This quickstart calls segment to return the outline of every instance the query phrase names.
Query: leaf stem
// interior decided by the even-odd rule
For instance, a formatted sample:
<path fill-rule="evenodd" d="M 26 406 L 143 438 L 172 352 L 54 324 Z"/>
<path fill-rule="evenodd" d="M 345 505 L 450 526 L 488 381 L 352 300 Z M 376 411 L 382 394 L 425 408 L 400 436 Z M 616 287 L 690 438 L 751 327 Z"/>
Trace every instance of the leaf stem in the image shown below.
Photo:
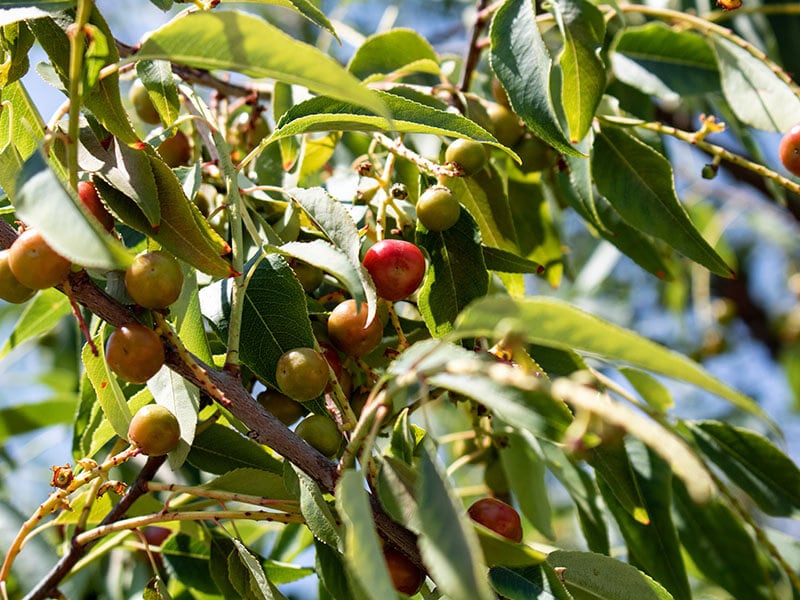
<path fill-rule="evenodd" d="M 80 110 L 82 102 L 83 84 L 82 72 L 84 53 L 85 27 L 89 19 L 93 6 L 93 0 L 78 0 L 75 21 L 69 28 L 68 35 L 70 42 L 69 81 L 69 97 L 70 98 L 68 124 L 67 164 L 69 183 L 72 188 L 77 189 L 78 175 L 78 147 Z"/>

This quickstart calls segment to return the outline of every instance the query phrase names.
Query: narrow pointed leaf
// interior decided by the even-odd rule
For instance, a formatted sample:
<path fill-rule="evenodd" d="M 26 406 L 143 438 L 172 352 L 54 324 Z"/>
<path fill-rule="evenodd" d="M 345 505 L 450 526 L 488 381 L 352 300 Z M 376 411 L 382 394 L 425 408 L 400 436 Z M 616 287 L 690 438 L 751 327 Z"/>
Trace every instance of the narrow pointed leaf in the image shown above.
<path fill-rule="evenodd" d="M 327 17 L 314 3 L 309 0 L 239 0 L 243 2 L 249 2 L 279 6 L 293 10 L 318 26 L 326 30 L 339 42 L 339 38 L 335 30 L 333 25 Z"/>
<path fill-rule="evenodd" d="M 222 474 L 237 469 L 248 469 L 264 470 L 276 473 L 282 473 L 282 463 L 269 454 L 265 448 L 231 428 L 217 424 L 213 424 L 197 434 L 193 442 L 187 461 L 192 465 L 206 472 L 217 474 Z"/>
<path fill-rule="evenodd" d="M 476 302 L 461 314 L 456 325 L 456 330 L 460 336 L 492 336 L 513 331 L 533 343 L 600 356 L 608 360 L 622 362 L 693 384 L 726 399 L 739 408 L 768 420 L 766 413 L 750 398 L 728 386 L 708 373 L 697 363 L 656 343 L 557 299 L 542 297 L 531 297 L 518 301 L 504 296 L 491 296 Z"/>
<path fill-rule="evenodd" d="M 403 28 L 397 28 L 387 31 L 378 33 L 367 38 L 355 51 L 347 67 L 355 76 L 361 79 L 376 75 L 388 75 L 416 61 L 428 60 L 438 64 L 438 58 L 434 49 L 426 39 L 414 30 Z"/>
<path fill-rule="evenodd" d="M 321 490 L 314 480 L 294 465 L 288 465 L 288 461 L 284 468 L 284 474 L 286 478 L 290 478 L 295 482 L 300 500 L 300 509 L 308 527 L 317 539 L 326 544 L 333 549 L 341 549 L 342 544 L 341 535 L 341 527 L 334 515 L 332 508 L 327 502 Z"/>
<path fill-rule="evenodd" d="M 52 288 L 41 291 L 28 302 L 0 351 L 0 360 L 6 356 L 15 348 L 27 341 L 51 331 L 62 318 L 72 312 L 68 298 L 56 289 Z"/>
<path fill-rule="evenodd" d="M 521 257 L 516 254 L 484 245 L 482 250 L 484 261 L 488 270 L 506 273 L 540 273 L 545 269 L 542 265 L 534 261 Z"/>
<path fill-rule="evenodd" d="M 538 441 L 534 435 L 524 429 L 506 433 L 509 443 L 499 451 L 500 459 L 513 493 L 523 514 L 534 526 L 538 531 L 551 540 L 556 540 L 552 522 L 552 510 L 545 481 L 546 465 L 542 451 Z"/>
<path fill-rule="evenodd" d="M 11 437 L 54 425 L 69 424 L 74 416 L 76 399 L 74 395 L 63 395 L 32 403 L 25 403 L 0 409 L 0 443 L 6 444 Z"/>
<path fill-rule="evenodd" d="M 592 157 L 592 174 L 599 190 L 626 221 L 635 228 L 661 239 L 689 258 L 724 277 L 731 277 L 732 271 L 699 232 L 676 195 L 671 165 L 667 159 L 647 145 L 618 128 L 607 127 L 596 137 Z"/>
<path fill-rule="evenodd" d="M 93 341 L 100 352 L 96 357 L 93 353 L 89 344 L 84 344 L 81 356 L 82 362 L 97 395 L 97 399 L 103 410 L 105 417 L 110 423 L 118 436 L 123 439 L 127 439 L 128 428 L 132 417 L 131 411 L 114 374 L 110 372 L 102 353 L 104 338 L 98 335 Z"/>
<path fill-rule="evenodd" d="M 333 59 L 316 48 L 292 38 L 276 27 L 252 15 L 237 12 L 215 11 L 200 11 L 180 18 L 174 19 L 148 36 L 137 54 L 138 59 L 162 59 L 199 68 L 236 71 L 254 78 L 270 78 L 306 87 L 316 93 L 348 101 L 384 116 L 390 116 L 380 99 Z"/>
<path fill-rule="evenodd" d="M 550 93 L 550 72 L 552 61 L 539 31 L 533 4 L 528 0 L 507 0 L 497 11 L 492 21 L 490 33 L 491 44 L 490 65 L 507 92 L 512 107 L 530 129 L 549 144 L 565 154 L 581 155 L 569 142 L 562 129 L 555 111 Z"/>
<path fill-rule="evenodd" d="M 97 151 L 95 157 L 103 161 L 103 165 L 99 172 L 99 176 L 109 184 L 133 200 L 141 211 L 145 215 L 150 226 L 155 227 L 160 226 L 161 212 L 157 186 L 150 157 L 146 153 L 118 143 L 114 139 L 112 143 L 113 151 Z"/>
<path fill-rule="evenodd" d="M 174 80 L 170 63 L 166 61 L 153 60 L 151 61 L 139 61 L 136 66 L 137 75 L 144 85 L 146 90 L 162 121 L 167 126 L 172 125 L 180 111 L 180 101 L 176 84 Z"/>
<path fill-rule="evenodd" d="M 642 495 L 625 447 L 624 440 L 618 442 L 603 444 L 599 447 L 588 450 L 586 460 L 595 470 L 597 476 L 603 480 L 621 507 L 636 521 L 645 525 L 651 523 L 651 518 L 647 511 L 646 503 Z"/>
<path fill-rule="evenodd" d="M 489 580 L 494 590 L 503 597 L 509 600 L 573 600 L 573 596 L 569 594 L 553 568 L 549 563 L 545 562 L 535 566 L 519 568 L 510 568 L 503 566 L 492 567 L 489 572 Z"/>

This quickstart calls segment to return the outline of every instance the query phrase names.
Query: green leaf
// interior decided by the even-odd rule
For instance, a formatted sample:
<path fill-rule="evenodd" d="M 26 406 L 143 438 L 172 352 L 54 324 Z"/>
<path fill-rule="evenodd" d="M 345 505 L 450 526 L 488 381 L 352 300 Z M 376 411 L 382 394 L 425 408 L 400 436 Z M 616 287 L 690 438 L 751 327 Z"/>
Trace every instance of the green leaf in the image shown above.
<path fill-rule="evenodd" d="M 774 597 L 772 593 L 772 584 L 752 538 L 744 526 L 741 518 L 718 498 L 702 506 L 693 503 L 679 481 L 673 481 L 676 523 L 681 542 L 695 564 L 703 575 L 730 593 L 733 598 L 747 598 L 767 600 Z"/>
<path fill-rule="evenodd" d="M 136 63 L 136 71 L 145 88 L 163 123 L 167 126 L 172 125 L 180 113 L 180 100 L 169 61 L 153 60 L 144 60 Z"/>
<path fill-rule="evenodd" d="M 165 407 L 177 417 L 180 427 L 180 439 L 178 447 L 169 454 L 169 464 L 173 471 L 178 470 L 186 459 L 194 439 L 199 408 L 200 393 L 198 388 L 170 369 L 163 368 L 147 381 L 147 386 L 157 403 Z"/>
<path fill-rule="evenodd" d="M 552 61 L 539 31 L 533 5 L 529 0 L 507 0 L 496 13 L 492 21 L 490 32 L 491 46 L 489 59 L 492 68 L 505 89 L 512 107 L 530 129 L 551 146 L 566 154 L 580 156 L 579 152 L 571 146 L 562 129 L 555 111 L 550 94 L 550 71 Z"/>
<path fill-rule="evenodd" d="M 357 227 L 349 211 L 323 188 L 292 188 L 286 192 L 289 197 L 300 205 L 319 230 L 355 264 L 360 263 L 359 251 L 361 243 Z"/>
<path fill-rule="evenodd" d="M 0 360 L 7 356 L 12 350 L 27 341 L 51 331 L 62 318 L 71 313 L 71 307 L 68 298 L 62 293 L 52 288 L 39 292 L 32 300 L 28 302 L 0 351 Z"/>
<path fill-rule="evenodd" d="M 74 394 L 60 394 L 40 402 L 19 404 L 0 409 L 0 444 L 6 444 L 10 437 L 54 425 L 70 423 L 74 417 L 76 400 Z"/>
<path fill-rule="evenodd" d="M 672 474 L 667 463 L 656 456 L 654 452 L 641 444 L 628 444 L 629 455 L 647 512 L 651 519 L 650 523 L 645 525 L 633 519 L 617 500 L 609 484 L 599 479 L 598 484 L 607 504 L 617 523 L 626 542 L 630 561 L 663 585 L 676 600 L 690 600 L 692 596 L 680 549 L 680 545 L 672 519 L 671 506 Z"/>
<path fill-rule="evenodd" d="M 516 254 L 488 246 L 482 245 L 482 250 L 484 261 L 488 270 L 506 273 L 540 273 L 545 269 L 542 265 L 534 261 L 521 257 Z"/>
<path fill-rule="evenodd" d="M 750 398 L 728 386 L 708 373 L 699 365 L 686 357 L 642 337 L 632 331 L 619 327 L 560 300 L 544 297 L 529 297 L 518 301 L 505 296 L 492 296 L 475 302 L 461 314 L 456 324 L 456 333 L 462 337 L 479 336 L 500 337 L 512 331 L 523 336 L 528 342 L 600 356 L 607 360 L 625 363 L 673 378 L 691 383 L 724 398 L 740 409 L 769 420 L 763 409 Z"/>
<path fill-rule="evenodd" d="M 488 585 L 478 538 L 472 523 L 468 520 L 462 507 L 454 499 L 452 490 L 434 463 L 429 451 L 425 450 L 421 454 L 419 464 L 419 477 L 417 489 L 418 517 L 421 528 L 418 544 L 425 564 L 432 578 L 443 593 L 452 598 L 468 598 L 476 600 L 491 600 L 495 597 Z"/>
<path fill-rule="evenodd" d="M 470 302 L 485 295 L 488 290 L 488 273 L 484 262 L 480 242 L 480 236 L 475 222 L 466 211 L 462 210 L 458 222 L 452 227 L 442 232 L 431 232 L 418 228 L 416 235 L 416 243 L 427 251 L 430 258 L 430 264 L 418 296 L 419 309 L 428 328 L 432 335 L 439 337 L 451 331 L 456 317 Z"/>
<path fill-rule="evenodd" d="M 346 470 L 338 480 L 335 494 L 338 513 L 343 520 L 344 530 L 344 556 L 350 577 L 357 579 L 369 598 L 376 600 L 385 600 L 396 596 L 376 530 L 363 480 L 358 471 Z"/>
<path fill-rule="evenodd" d="M 308 527 L 317 539 L 334 549 L 340 549 L 342 544 L 339 524 L 334 516 L 333 512 L 315 481 L 296 466 L 287 464 L 284 469 L 284 476 L 287 482 L 292 479 L 297 488 L 297 494 L 300 498 L 300 509 Z M 287 486 L 291 487 L 288 482 Z"/>
<path fill-rule="evenodd" d="M 171 573 L 185 585 L 204 593 L 210 594 L 219 593 L 209 573 L 210 544 L 206 541 L 197 539 L 185 534 L 179 533 L 168 538 L 161 547 L 161 553 Z"/>
<path fill-rule="evenodd" d="M 517 254 L 519 250 L 516 231 L 509 201 L 503 185 L 502 177 L 492 165 L 469 177 L 446 178 L 445 184 L 475 220 L 479 227 L 482 240 L 489 246 Z"/>
<path fill-rule="evenodd" d="M 609 54 L 615 77 L 648 95 L 653 95 L 666 100 L 673 100 L 681 96 L 692 96 L 718 91 L 720 87 L 720 79 L 715 58 L 707 39 L 691 31 L 679 31 L 660 22 L 653 22 L 643 25 L 622 28 L 615 41 Z"/>
<path fill-rule="evenodd" d="M 515 157 L 515 153 L 501 144 L 486 130 L 460 114 L 436 108 L 396 93 L 375 91 L 376 95 L 389 110 L 392 116 L 378 116 L 351 100 L 320 96 L 298 103 L 285 112 L 277 124 L 267 143 L 290 136 L 314 132 L 343 131 L 389 131 L 399 133 L 414 133 L 438 135 L 476 140 L 499 148 Z"/>
<path fill-rule="evenodd" d="M 666 158 L 649 146 L 618 128 L 605 127 L 595 140 L 592 156 L 592 174 L 599 190 L 630 225 L 663 240 L 689 258 L 724 277 L 732 277 L 732 271 L 704 238 L 693 223 L 676 195 L 671 164 Z"/>
<path fill-rule="evenodd" d="M 433 47 L 423 36 L 411 29 L 397 28 L 370 36 L 356 49 L 347 66 L 348 70 L 361 80 L 376 75 L 388 75 L 400 70 L 407 66 L 420 61 L 428 61 L 438 66 L 438 57 Z"/>
<path fill-rule="evenodd" d="M 793 460 L 766 438 L 756 432 L 717 421 L 701 421 L 687 424 L 700 450 L 721 469 L 738 486 L 748 494 L 765 513 L 776 516 L 790 516 L 800 509 L 800 470 Z"/>
<path fill-rule="evenodd" d="M 99 80 L 101 70 L 111 62 L 118 60 L 118 55 L 115 46 L 112 51 L 113 40 L 110 44 L 109 39 L 101 28 L 88 23 L 86 26 L 86 38 L 88 42 L 84 55 L 84 62 L 82 71 L 83 87 L 85 94 L 94 88 Z"/>
<path fill-rule="evenodd" d="M 28 53 L 34 42 L 34 37 L 26 24 L 17 22 L 0 27 L 0 48 L 5 56 L 0 67 L 0 89 L 22 78 L 29 69 Z"/>
<path fill-rule="evenodd" d="M 760 130 L 782 132 L 788 131 L 797 121 L 797 116 L 800 112 L 800 100 L 793 89 L 774 72 L 771 66 L 734 43 L 717 35 L 710 36 L 719 66 L 722 82 L 722 90 L 730 106 L 737 118 L 745 124 Z"/>
<path fill-rule="evenodd" d="M 161 211 L 158 190 L 151 162 L 151 157 L 146 153 L 113 140 L 112 144 L 113 150 L 105 151 L 100 147 L 96 148 L 92 154 L 104 163 L 98 173 L 101 178 L 111 186 L 133 200 L 146 218 L 149 225 L 154 228 L 160 225 L 161 219 Z"/>
<path fill-rule="evenodd" d="M 29 226 L 38 229 L 51 247 L 64 257 L 81 266 L 107 270 L 124 269 L 133 261 L 130 252 L 93 217 L 78 199 L 75 192 L 67 188 L 50 167 L 40 152 L 35 152 L 25 163 L 17 179 L 15 206 L 17 216 Z"/>
<path fill-rule="evenodd" d="M 194 440 L 187 459 L 190 464 L 202 470 L 210 473 L 221 474 L 241 468 L 250 468 L 279 474 L 283 472 L 282 463 L 274 458 L 261 446 L 231 428 L 218 424 L 212 425 L 198 433 Z"/>
<path fill-rule="evenodd" d="M 347 571 L 341 555 L 328 545 L 316 540 L 315 545 L 315 570 L 325 591 L 335 600 L 365 600 L 366 596 L 360 588 L 351 587 L 346 575 Z"/>
<path fill-rule="evenodd" d="M 599 55 L 605 35 L 605 23 L 603 14 L 597 7 L 586 0 L 561 0 L 551 5 L 564 39 L 564 45 L 558 60 L 561 70 L 561 99 L 567 123 L 567 127 L 572 142 L 576 143 L 583 139 L 588 132 L 606 85 L 605 66 Z"/>
<path fill-rule="evenodd" d="M 620 373 L 629 381 L 640 395 L 651 407 L 664 414 L 674 406 L 674 401 L 668 389 L 660 382 L 649 373 L 633 368 L 624 367 L 619 369 Z"/>
<path fill-rule="evenodd" d="M 605 519 L 604 508 L 601 504 L 600 496 L 594 481 L 584 470 L 577 466 L 561 447 L 543 440 L 541 444 L 549 471 L 557 478 L 569 494 L 576 508 L 580 524 L 589 549 L 596 553 L 609 554 L 610 550 L 608 535 L 608 529 Z"/>
<path fill-rule="evenodd" d="M 503 597 L 509 600 L 574 600 L 566 589 L 553 568 L 546 562 L 538 565 L 520 568 L 509 568 L 502 566 L 492 567 L 489 572 L 489 580 L 494 590 Z"/>
<path fill-rule="evenodd" d="M 96 393 L 98 401 L 106 418 L 113 428 L 114 432 L 122 439 L 127 439 L 128 428 L 132 417 L 131 411 L 114 374 L 110 372 L 103 355 L 104 340 L 103 336 L 97 336 L 93 341 L 98 351 L 98 355 L 93 354 L 90 343 L 84 344 L 81 356 L 82 362 Z"/>
<path fill-rule="evenodd" d="M 206 483 L 202 486 L 209 489 L 280 500 L 284 500 L 295 499 L 286 488 L 282 474 L 273 470 L 265 470 L 248 467 L 243 467 L 228 471 Z"/>
<path fill-rule="evenodd" d="M 339 42 L 339 38 L 332 24 L 325 14 L 310 0 L 238 0 L 241 2 L 249 2 L 279 6 L 293 10 L 315 24 L 326 30 Z"/>
<path fill-rule="evenodd" d="M 250 584 L 249 588 L 244 595 L 248 597 L 252 594 L 265 600 L 286 600 L 285 596 L 277 590 L 267 577 L 261 562 L 237 539 L 233 539 L 234 546 L 239 559 L 246 569 Z"/>
<path fill-rule="evenodd" d="M 240 342 L 240 360 L 260 378 L 278 388 L 275 376 L 278 360 L 283 353 L 291 349 L 301 347 L 314 347 L 314 340 L 306 307 L 305 295 L 299 282 L 283 257 L 273 253 L 259 256 L 246 266 L 247 287 L 244 295 L 243 322 L 248 325 L 242 328 Z M 206 287 L 200 293 L 204 316 L 211 321 L 223 340 L 228 337 L 228 317 L 230 313 L 230 281 L 221 281 Z"/>
<path fill-rule="evenodd" d="M 625 447 L 624 440 L 620 440 L 615 443 L 607 443 L 587 450 L 586 462 L 594 468 L 597 476 L 607 484 L 606 488 L 613 494 L 619 505 L 637 522 L 646 525 L 651 522 L 651 518 L 647 511 L 646 504 L 642 495 Z"/>
<path fill-rule="evenodd" d="M 332 58 L 314 47 L 296 40 L 269 23 L 250 14 L 222 11 L 199 11 L 171 21 L 148 36 L 137 54 L 137 59 L 163 59 L 176 63 L 215 71 L 224 70 L 236 71 L 254 78 L 270 78 L 305 87 L 316 93 L 347 101 L 366 108 L 377 114 L 389 116 L 381 100 Z"/>
<path fill-rule="evenodd" d="M 226 278 L 233 275 L 231 265 L 221 257 L 230 252 L 230 248 L 210 227 L 194 205 L 185 195 L 180 183 L 168 166 L 154 156 L 150 156 L 150 164 L 155 178 L 161 217 L 160 223 L 157 229 L 153 228 L 143 212 L 125 195 L 100 179 L 94 180 L 98 191 L 111 210 L 130 227 L 156 240 L 166 250 L 203 272 L 215 277 Z"/>
<path fill-rule="evenodd" d="M 546 559 L 546 554 L 525 544 L 513 542 L 478 523 L 473 524 L 484 556 L 488 565 L 502 565 L 512 567 L 522 567 L 540 564 Z"/>
<path fill-rule="evenodd" d="M 603 555 L 586 552 L 560 550 L 549 554 L 547 561 L 553 568 L 563 568 L 564 584 L 575 600 L 675 600 L 660 584 L 630 565 Z"/>
<path fill-rule="evenodd" d="M 238 591 L 231 581 L 232 572 L 228 567 L 228 562 L 231 555 L 236 553 L 232 539 L 214 534 L 210 539 L 210 554 L 208 564 L 209 571 L 212 579 L 219 591 L 225 597 L 233 598 L 240 595 Z"/>
<path fill-rule="evenodd" d="M 19 21 L 37 19 L 46 16 L 50 13 L 53 13 L 68 9 L 75 5 L 75 0 L 37 0 L 33 1 L 19 0 L 4 0 L 0 12 L 0 25 L 5 25 Z"/>

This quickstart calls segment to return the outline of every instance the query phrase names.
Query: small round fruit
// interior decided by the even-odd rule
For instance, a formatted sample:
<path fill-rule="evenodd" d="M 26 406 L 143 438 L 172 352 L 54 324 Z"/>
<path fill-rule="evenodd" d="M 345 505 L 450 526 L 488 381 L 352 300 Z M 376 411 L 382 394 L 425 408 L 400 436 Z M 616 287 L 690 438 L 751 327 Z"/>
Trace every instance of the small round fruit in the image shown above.
<path fill-rule="evenodd" d="M 78 194 L 82 203 L 101 225 L 109 232 L 113 230 L 115 222 L 113 217 L 108 211 L 101 200 L 94 184 L 89 181 L 79 181 L 77 188 Z"/>
<path fill-rule="evenodd" d="M 290 398 L 284 394 L 274 389 L 267 389 L 258 394 L 257 400 L 262 407 L 288 426 L 294 423 L 304 415 L 307 411 L 300 403 Z"/>
<path fill-rule="evenodd" d="M 144 383 L 159 371 L 165 361 L 165 351 L 159 335 L 154 331 L 136 322 L 132 322 L 119 328 L 112 333 L 108 340 L 105 353 L 107 365 L 120 378 L 131 383 Z"/>
<path fill-rule="evenodd" d="M 498 103 L 509 108 L 511 107 L 509 99 L 506 91 L 502 84 L 498 78 L 494 77 L 491 84 L 492 90 L 492 95 L 494 96 Z"/>
<path fill-rule="evenodd" d="M 330 314 L 328 321 L 328 335 L 334 346 L 346 354 L 358 357 L 365 356 L 374 350 L 381 342 L 383 330 L 383 324 L 377 316 L 367 325 L 366 321 L 368 312 L 366 303 L 361 304 L 360 311 L 355 300 L 349 299 L 337 305 Z"/>
<path fill-rule="evenodd" d="M 317 267 L 299 259 L 292 259 L 289 263 L 303 289 L 307 293 L 311 293 L 322 283 L 324 276 L 324 271 Z"/>
<path fill-rule="evenodd" d="M 448 187 L 440 185 L 430 187 L 419 197 L 415 208 L 417 217 L 422 225 L 430 231 L 438 232 L 446 230 L 453 226 L 459 219 L 461 207 L 455 196 Z"/>
<path fill-rule="evenodd" d="M 526 134 L 513 148 L 519 156 L 521 160 L 520 170 L 525 173 L 528 173 L 541 171 L 553 165 L 555 161 L 555 153 L 549 145 L 538 137 L 532 134 Z"/>
<path fill-rule="evenodd" d="M 9 250 L 5 249 L 0 252 L 0 299 L 10 303 L 19 304 L 24 303 L 35 295 L 37 291 L 21 284 L 9 267 L 8 260 Z"/>
<path fill-rule="evenodd" d="M 487 157 L 485 148 L 482 143 L 471 140 L 459 138 L 450 143 L 445 152 L 445 161 L 449 163 L 453 163 L 457 164 L 466 176 L 472 175 L 484 168 L 487 162 Z"/>
<path fill-rule="evenodd" d="M 125 284 L 129 295 L 139 306 L 152 309 L 162 309 L 166 308 L 176 301 L 180 294 L 183 283 L 183 273 L 177 259 L 170 254 L 160 250 L 143 252 L 135 257 L 125 274 Z"/>
<path fill-rule="evenodd" d="M 494 130 L 494 136 L 500 143 L 508 147 L 513 146 L 522 136 L 525 130 L 524 126 L 517 115 L 504 105 L 497 103 L 490 103 L 486 109 Z"/>
<path fill-rule="evenodd" d="M 128 431 L 128 441 L 140 449 L 143 454 L 150 456 L 160 456 L 172 451 L 176 448 L 180 439 L 180 427 L 177 417 L 165 407 L 157 404 L 148 404 L 138 410 L 131 420 Z"/>
<path fill-rule="evenodd" d="M 46 242 L 37 229 L 29 228 L 22 233 L 12 244 L 9 249 L 8 264 L 13 274 L 22 285 L 32 289 L 46 289 L 59 284 L 66 278 L 70 271 L 71 263 L 52 249 Z"/>
<path fill-rule="evenodd" d="M 147 90 L 141 80 L 136 79 L 129 90 L 129 98 L 138 117 L 143 121 L 150 124 L 160 124 L 160 117 L 151 99 Z"/>
<path fill-rule="evenodd" d="M 329 344 L 322 342 L 319 343 L 321 353 L 330 366 L 337 379 L 341 377 L 343 372 L 343 367 L 341 359 L 336 349 Z"/>
<path fill-rule="evenodd" d="M 383 548 L 384 559 L 386 563 L 394 588 L 398 591 L 407 595 L 412 596 L 419 592 L 425 580 L 425 573 L 408 559 L 402 552 L 388 545 Z"/>
<path fill-rule="evenodd" d="M 401 300 L 411 295 L 420 285 L 425 273 L 425 257 L 417 246 L 405 240 L 385 239 L 378 242 L 369 248 L 364 256 L 363 265 L 369 273 L 375 285 L 378 296 L 390 301 Z"/>
<path fill-rule="evenodd" d="M 313 348 L 296 348 L 283 353 L 277 362 L 276 379 L 279 389 L 288 396 L 296 401 L 303 402 L 311 400 L 321 395 L 324 391 L 329 379 L 328 364 L 323 356 Z"/>
<path fill-rule="evenodd" d="M 188 165 L 191 159 L 191 146 L 188 138 L 183 131 L 177 130 L 172 136 L 164 140 L 156 149 L 166 164 L 173 168 Z"/>
<path fill-rule="evenodd" d="M 503 498 L 507 497 L 510 491 L 510 485 L 506 474 L 499 457 L 494 456 L 486 464 L 484 472 L 484 483 L 490 491 L 493 496 Z"/>
<path fill-rule="evenodd" d="M 308 444 L 316 449 L 325 456 L 330 457 L 334 456 L 338 451 L 342 441 L 342 436 L 333 420 L 324 415 L 318 414 L 312 414 L 301 421 L 295 428 L 295 433 Z"/>
<path fill-rule="evenodd" d="M 487 497 L 475 501 L 468 509 L 468 514 L 472 520 L 515 542 L 521 542 L 523 534 L 520 517 L 516 510 L 504 502 L 495 498 Z"/>
<path fill-rule="evenodd" d="M 789 130 L 783 137 L 780 143 L 779 150 L 779 156 L 781 161 L 787 170 L 796 176 L 800 176 L 800 123 L 797 123 L 789 129 Z"/>

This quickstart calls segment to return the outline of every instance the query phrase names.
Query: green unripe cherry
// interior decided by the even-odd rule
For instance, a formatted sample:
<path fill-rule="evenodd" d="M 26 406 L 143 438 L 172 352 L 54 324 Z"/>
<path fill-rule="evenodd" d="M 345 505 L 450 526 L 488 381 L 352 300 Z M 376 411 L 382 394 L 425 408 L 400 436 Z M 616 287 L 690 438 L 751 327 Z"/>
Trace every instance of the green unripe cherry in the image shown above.
<path fill-rule="evenodd" d="M 183 285 L 183 274 L 180 265 L 175 257 L 162 250 L 144 252 L 137 255 L 125 274 L 125 283 L 128 293 L 137 304 L 145 308 L 156 309 L 165 309 L 178 299 Z"/>
<path fill-rule="evenodd" d="M 276 371 L 276 381 L 281 391 L 291 398 L 299 402 L 310 401 L 323 393 L 327 385 L 329 378 L 328 363 L 320 353 L 311 348 L 295 348 L 284 353 L 278 360 Z"/>
<path fill-rule="evenodd" d="M 143 121 L 150 124 L 160 124 L 160 117 L 151 99 L 147 90 L 141 80 L 136 79 L 129 90 L 129 98 L 138 117 Z"/>
<path fill-rule="evenodd" d="M 487 155 L 484 146 L 479 142 L 459 138 L 450 143 L 445 152 L 445 161 L 449 163 L 454 163 L 458 165 L 464 175 L 468 176 L 476 173 L 485 167 L 487 163 Z"/>
<path fill-rule="evenodd" d="M 24 303 L 35 295 L 35 290 L 23 285 L 15 276 L 8 265 L 8 250 L 5 249 L 0 252 L 0 299 L 10 303 L 19 304 Z"/>
<path fill-rule="evenodd" d="M 298 436 L 327 457 L 333 457 L 338 451 L 342 441 L 342 436 L 333 420 L 324 415 L 314 414 L 307 417 L 296 426 L 295 432 Z"/>
<path fill-rule="evenodd" d="M 429 188 L 419 197 L 415 208 L 417 217 L 422 225 L 430 231 L 444 231 L 455 225 L 460 216 L 461 206 L 452 191 L 445 186 L 436 185 Z"/>

